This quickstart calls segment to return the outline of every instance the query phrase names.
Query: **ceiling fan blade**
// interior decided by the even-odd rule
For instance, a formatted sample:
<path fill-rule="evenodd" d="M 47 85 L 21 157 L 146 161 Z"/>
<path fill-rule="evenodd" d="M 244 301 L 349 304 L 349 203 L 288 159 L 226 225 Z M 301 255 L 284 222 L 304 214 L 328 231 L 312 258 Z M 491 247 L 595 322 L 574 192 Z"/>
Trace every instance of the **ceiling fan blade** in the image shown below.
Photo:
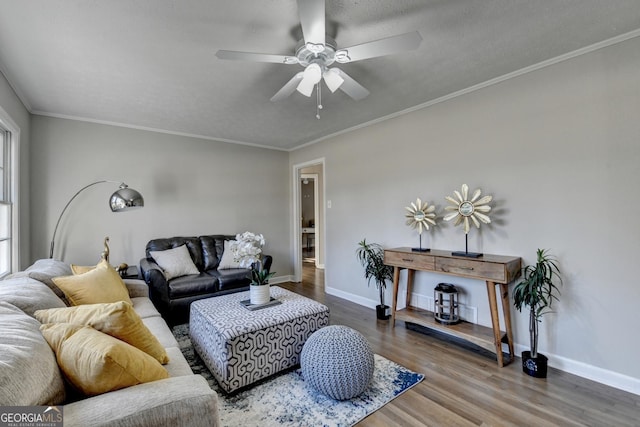
<path fill-rule="evenodd" d="M 300 72 L 295 75 L 270 99 L 272 102 L 276 102 L 286 98 L 290 96 L 296 89 L 303 78 L 305 72 Z"/>
<path fill-rule="evenodd" d="M 346 63 L 370 58 L 393 54 L 411 50 L 417 49 L 422 41 L 422 37 L 418 31 L 412 32 L 390 37 L 337 50 L 335 56 L 338 63 Z"/>
<path fill-rule="evenodd" d="M 218 50 L 215 55 L 220 59 L 227 60 L 240 60 L 258 62 L 262 62 L 286 64 L 297 64 L 298 60 L 295 56 L 291 56 L 267 54 L 244 52 L 224 50 Z"/>
<path fill-rule="evenodd" d="M 340 89 L 352 98 L 357 101 L 361 100 L 367 97 L 371 93 L 361 85 L 348 75 L 341 70 L 337 68 L 333 68 L 333 70 L 337 70 L 340 76 L 344 81 L 339 88 Z"/>
<path fill-rule="evenodd" d="M 325 42 L 325 0 L 298 0 L 298 10 L 302 28 L 305 43 L 309 43 L 324 46 Z"/>

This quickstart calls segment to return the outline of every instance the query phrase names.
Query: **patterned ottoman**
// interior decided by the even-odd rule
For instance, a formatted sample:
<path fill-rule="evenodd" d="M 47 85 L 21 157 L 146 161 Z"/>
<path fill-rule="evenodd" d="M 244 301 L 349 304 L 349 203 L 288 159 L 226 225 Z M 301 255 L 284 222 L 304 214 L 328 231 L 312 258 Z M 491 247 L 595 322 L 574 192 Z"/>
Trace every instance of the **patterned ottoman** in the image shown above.
<path fill-rule="evenodd" d="M 282 304 L 251 311 L 241 305 L 240 301 L 249 299 L 249 291 L 194 301 L 191 305 L 189 329 L 191 340 L 195 349 L 225 392 L 231 392 L 286 369 L 298 365 L 303 346 L 310 334 L 329 324 L 329 309 L 324 305 L 279 287 L 271 286 L 270 294 Z"/>

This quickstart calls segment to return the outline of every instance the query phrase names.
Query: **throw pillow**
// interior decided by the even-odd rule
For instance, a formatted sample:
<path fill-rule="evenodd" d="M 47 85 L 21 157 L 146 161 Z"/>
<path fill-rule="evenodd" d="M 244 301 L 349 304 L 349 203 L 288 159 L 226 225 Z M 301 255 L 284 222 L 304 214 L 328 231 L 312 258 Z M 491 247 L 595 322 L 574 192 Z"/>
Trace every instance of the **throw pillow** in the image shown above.
<path fill-rule="evenodd" d="M 233 269 L 240 268 L 240 262 L 234 260 L 234 256 L 233 252 L 229 249 L 230 243 L 233 241 L 225 240 L 224 243 L 224 250 L 219 264 L 217 269 Z"/>
<path fill-rule="evenodd" d="M 74 275 L 77 275 L 86 273 L 96 268 L 96 266 L 81 266 L 73 264 L 71 264 L 70 267 Z"/>
<path fill-rule="evenodd" d="M 62 300 L 56 296 L 52 290 L 45 284 L 36 280 L 26 277 L 21 278 L 16 278 L 5 280 L 0 280 L 0 301 L 5 301 L 17 307 L 33 318 L 35 311 L 42 309 L 67 307 Z M 0 340 L 1 338 L 1 329 L 0 331 Z"/>
<path fill-rule="evenodd" d="M 169 359 L 165 349 L 145 325 L 130 303 L 120 301 L 115 303 L 92 304 L 73 307 L 39 310 L 35 312 L 35 316 L 42 324 L 51 323 L 69 323 L 86 326 L 90 326 L 97 330 L 119 339 L 139 349 L 152 356 L 162 364 L 168 363 Z"/>
<path fill-rule="evenodd" d="M 56 354 L 58 365 L 70 383 L 85 395 L 92 396 L 138 384 L 169 378 L 168 372 L 153 357 L 130 345 L 111 336 L 98 331 L 88 326 L 75 325 L 67 323 L 41 325 L 40 329 L 45 338 Z"/>
<path fill-rule="evenodd" d="M 65 389 L 62 375 L 57 365 L 55 355 L 41 334 L 39 329 L 40 325 L 37 320 L 24 313 L 16 307 L 4 301 L 0 301 L 0 329 L 2 336 L 0 340 L 0 405 L 8 406 L 53 405 L 61 404 L 65 398 Z"/>
<path fill-rule="evenodd" d="M 64 262 L 52 259 L 39 259 L 25 270 L 11 274 L 4 279 L 15 278 L 21 278 L 28 277 L 41 282 L 48 286 L 67 306 L 71 305 L 63 291 L 54 284 L 52 280 L 55 277 L 70 275 L 72 273 L 68 265 Z"/>
<path fill-rule="evenodd" d="M 111 265 L 105 261 L 101 261 L 94 269 L 86 273 L 70 276 L 58 277 L 53 279 L 54 283 L 63 290 L 70 302 L 74 305 L 104 303 L 123 301 L 131 303 L 126 286 L 119 275 Z"/>
<path fill-rule="evenodd" d="M 188 275 L 199 274 L 200 272 L 192 260 L 186 245 L 182 245 L 175 248 L 162 251 L 150 251 L 149 253 L 157 264 L 162 268 L 166 278 L 168 281 L 172 278 Z"/>

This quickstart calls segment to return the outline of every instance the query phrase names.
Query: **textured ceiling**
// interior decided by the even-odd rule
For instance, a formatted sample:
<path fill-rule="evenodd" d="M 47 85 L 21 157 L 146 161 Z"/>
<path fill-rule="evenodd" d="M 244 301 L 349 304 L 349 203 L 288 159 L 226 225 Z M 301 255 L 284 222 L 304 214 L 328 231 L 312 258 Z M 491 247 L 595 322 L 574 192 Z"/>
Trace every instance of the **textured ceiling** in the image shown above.
<path fill-rule="evenodd" d="M 419 50 L 346 64 L 340 67 L 372 93 L 362 101 L 355 101 L 340 91 L 331 94 L 324 86 L 322 119 L 316 120 L 315 96 L 308 98 L 296 92 L 285 100 L 273 104 L 269 99 L 302 67 L 295 65 L 217 60 L 214 53 L 220 49 L 292 55 L 301 33 L 295 0 L 0 0 L 0 68 L 30 111 L 34 113 L 146 128 L 288 150 L 431 101 L 612 38 L 640 35 L 640 3 L 636 0 L 409 0 L 326 1 L 327 32 L 341 48 L 416 30 L 424 37 Z"/>

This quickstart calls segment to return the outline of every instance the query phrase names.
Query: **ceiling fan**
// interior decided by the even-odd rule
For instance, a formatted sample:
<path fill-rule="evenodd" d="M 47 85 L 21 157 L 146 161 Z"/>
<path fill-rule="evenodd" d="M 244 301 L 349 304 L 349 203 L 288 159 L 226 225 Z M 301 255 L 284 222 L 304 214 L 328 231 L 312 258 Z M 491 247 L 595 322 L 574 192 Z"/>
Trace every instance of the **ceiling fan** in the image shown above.
<path fill-rule="evenodd" d="M 336 62 L 342 64 L 417 49 L 422 41 L 420 34 L 416 31 L 340 49 L 336 42 L 325 34 L 325 0 L 297 0 L 298 10 L 304 39 L 299 41 L 294 56 L 244 52 L 224 50 L 217 50 L 216 55 L 219 59 L 230 60 L 242 60 L 296 65 L 301 65 L 305 69 L 295 74 L 270 100 L 279 101 L 288 97 L 296 90 L 309 98 L 317 86 L 317 111 L 316 118 L 320 118 L 319 111 L 322 107 L 321 103 L 320 84 L 322 79 L 332 93 L 339 89 L 355 100 L 361 100 L 369 95 L 369 91 L 340 69 L 336 67 L 329 67 Z"/>

